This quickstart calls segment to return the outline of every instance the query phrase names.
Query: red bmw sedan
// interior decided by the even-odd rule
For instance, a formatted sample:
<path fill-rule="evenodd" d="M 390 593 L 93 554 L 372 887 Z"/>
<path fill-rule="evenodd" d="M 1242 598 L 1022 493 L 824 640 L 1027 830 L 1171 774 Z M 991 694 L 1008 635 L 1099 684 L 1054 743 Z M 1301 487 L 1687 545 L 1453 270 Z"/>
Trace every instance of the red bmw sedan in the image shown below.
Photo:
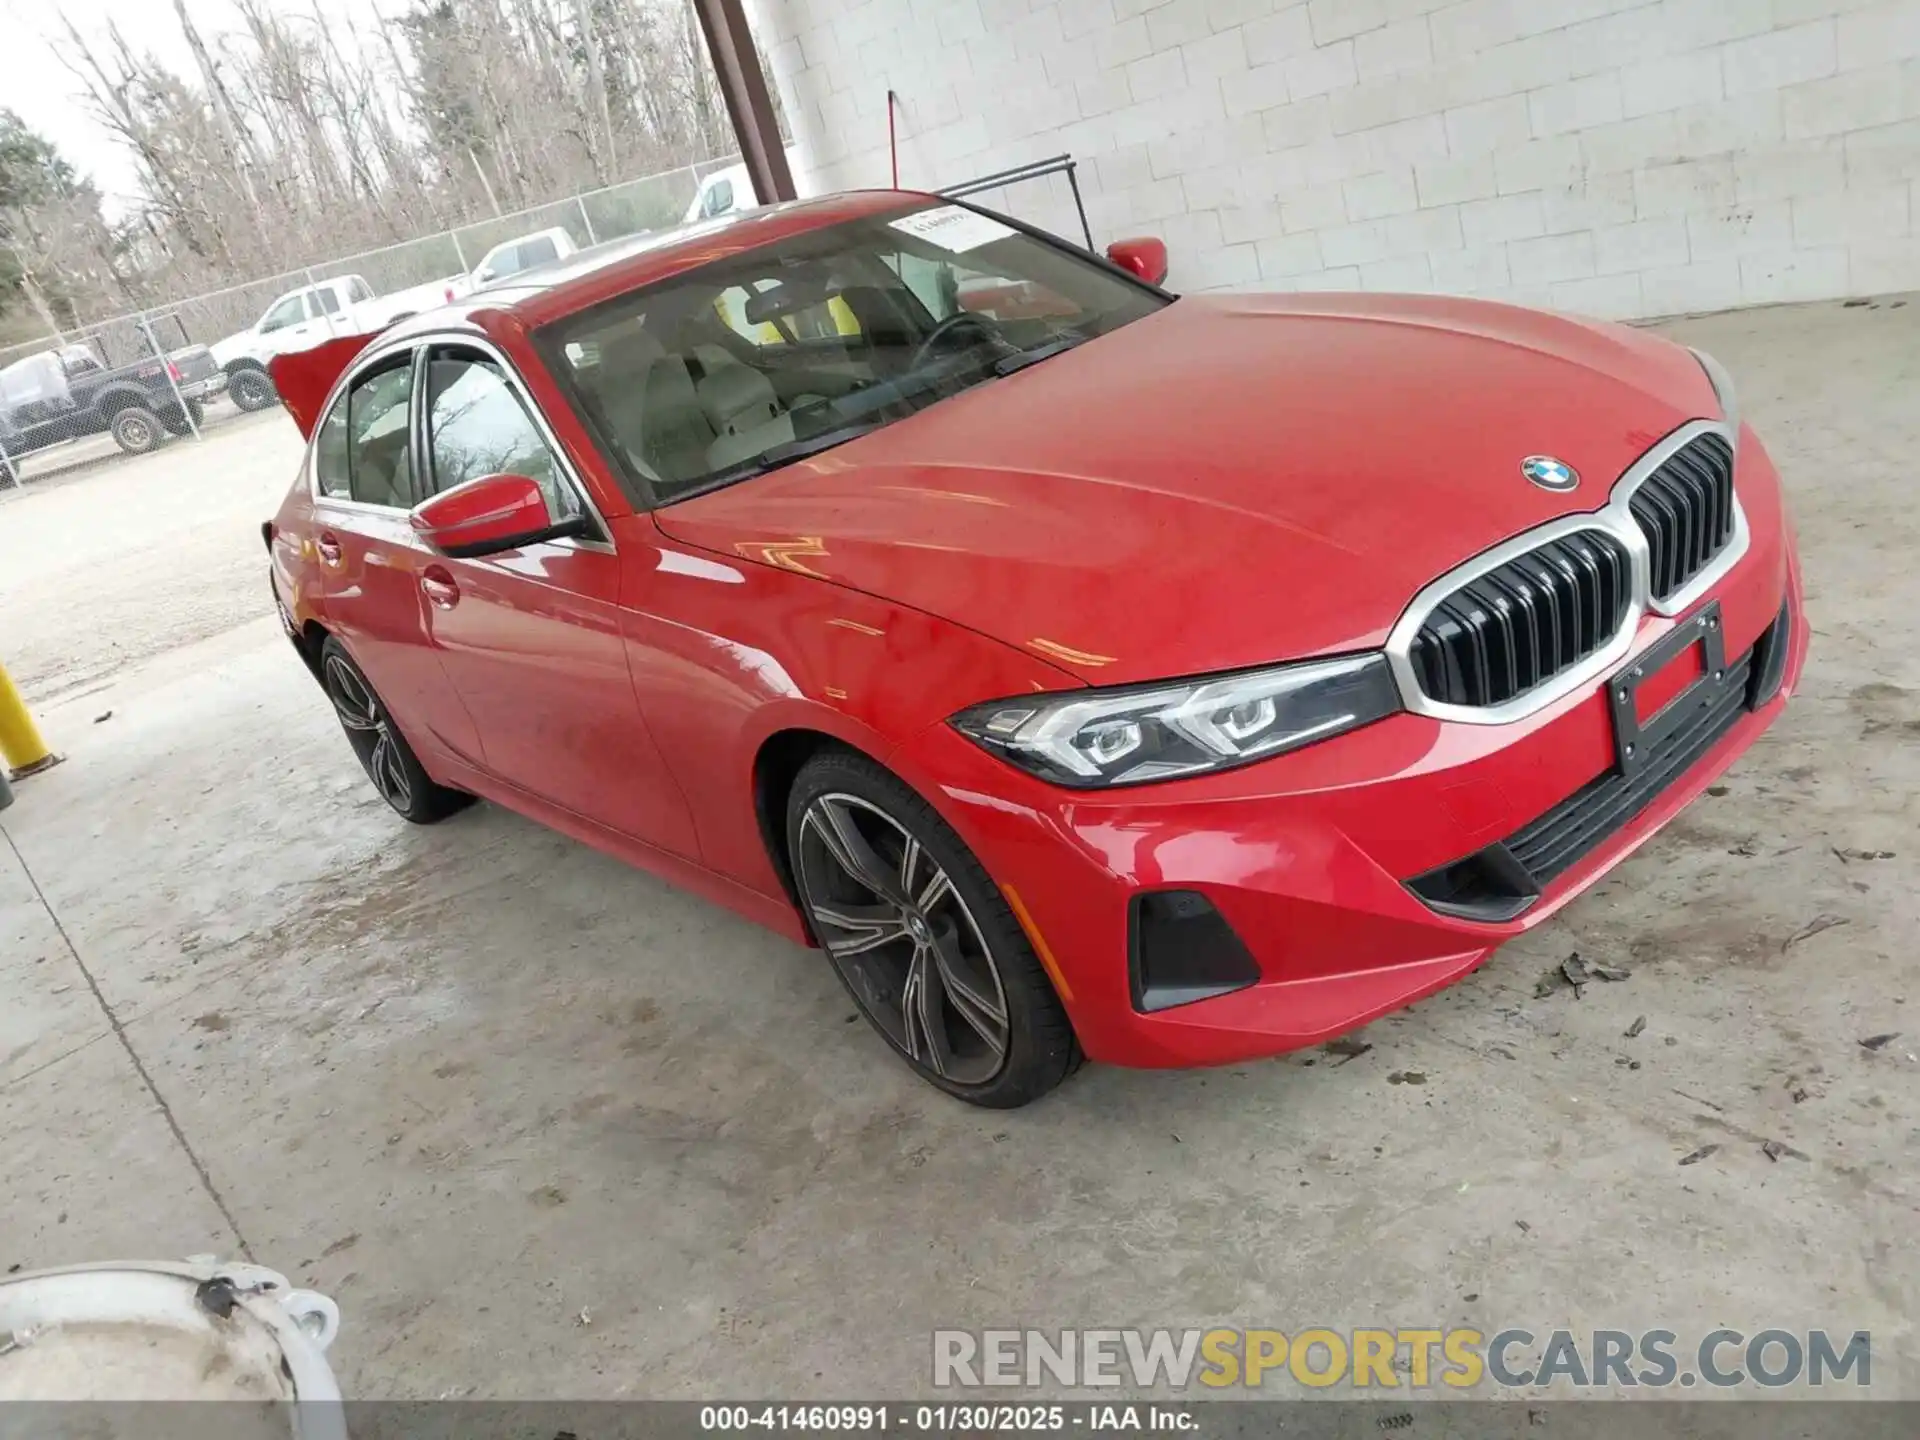
<path fill-rule="evenodd" d="M 799 203 L 583 253 L 454 307 L 281 362 L 275 377 L 311 444 L 299 478 L 266 532 L 282 618 L 378 791 L 407 820 L 433 822 L 480 795 L 669 877 L 824 954 L 876 1031 L 929 1082 L 978 1105 L 1025 1104 L 1092 1059 L 1156 1067 L 1226 1062 L 1320 1042 L 1448 984 L 1584 890 L 1686 805 L 1779 715 L 1808 648 L 1796 558 L 1777 475 L 1717 362 L 1644 332 L 1487 303 L 1424 296 L 1171 296 L 1151 241 L 1117 245 L 1111 261 L 965 206 L 888 191 Z"/>

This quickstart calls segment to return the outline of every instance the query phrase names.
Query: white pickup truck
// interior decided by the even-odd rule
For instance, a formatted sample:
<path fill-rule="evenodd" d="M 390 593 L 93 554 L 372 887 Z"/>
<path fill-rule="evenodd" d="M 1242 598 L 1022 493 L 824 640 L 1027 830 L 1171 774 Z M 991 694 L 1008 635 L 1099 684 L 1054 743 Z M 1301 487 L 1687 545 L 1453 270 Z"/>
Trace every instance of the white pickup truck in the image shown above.
<path fill-rule="evenodd" d="M 574 253 L 577 248 L 565 228 L 556 228 L 516 237 L 490 248 L 473 271 L 377 297 L 361 275 L 346 275 L 296 289 L 277 297 L 253 326 L 210 346 L 215 361 L 228 377 L 228 393 L 240 410 L 259 410 L 274 404 L 278 398 L 265 366 L 276 355 L 312 348 L 335 336 L 376 333 L 399 320 L 456 301 L 485 286 L 502 283 L 517 274 Z"/>
<path fill-rule="evenodd" d="M 377 297 L 362 276 L 349 275 L 298 288 L 274 299 L 254 326 L 216 342 L 210 347 L 215 361 L 228 376 L 228 393 L 240 410 L 262 410 L 278 400 L 265 364 L 279 354 L 311 348 L 337 335 L 375 333 L 402 318 L 451 302 L 473 289 L 468 276 L 454 277 Z"/>

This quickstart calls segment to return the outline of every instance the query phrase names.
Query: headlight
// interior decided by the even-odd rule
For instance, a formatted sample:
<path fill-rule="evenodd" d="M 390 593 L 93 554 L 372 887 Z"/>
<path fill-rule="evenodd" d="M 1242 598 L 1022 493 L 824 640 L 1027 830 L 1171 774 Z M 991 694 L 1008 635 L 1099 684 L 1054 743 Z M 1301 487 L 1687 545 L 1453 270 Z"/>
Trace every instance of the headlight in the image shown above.
<path fill-rule="evenodd" d="M 1369 654 L 1180 682 L 1007 699 L 966 709 L 951 720 L 962 733 L 1032 773 L 1065 787 L 1088 788 L 1136 784 L 1231 768 L 1322 740 L 1400 710 L 1399 696 L 1384 656 Z"/>
<path fill-rule="evenodd" d="M 1699 363 L 1709 379 L 1722 411 L 1722 417 L 1731 428 L 1736 444 L 1741 422 L 1736 391 L 1733 380 L 1722 364 L 1705 352 L 1696 349 L 1691 352 Z"/>

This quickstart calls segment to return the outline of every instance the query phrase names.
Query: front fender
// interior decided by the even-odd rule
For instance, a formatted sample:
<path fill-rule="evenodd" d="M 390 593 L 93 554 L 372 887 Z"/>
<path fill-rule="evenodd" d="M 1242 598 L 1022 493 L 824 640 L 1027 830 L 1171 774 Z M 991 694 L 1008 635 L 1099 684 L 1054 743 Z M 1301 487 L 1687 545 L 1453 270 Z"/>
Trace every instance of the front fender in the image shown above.
<path fill-rule="evenodd" d="M 905 741 L 962 708 L 997 696 L 1076 687 L 1080 683 L 1039 659 L 948 621 L 781 566 L 730 560 L 665 541 L 646 515 L 613 522 L 630 569 L 622 606 L 630 664 L 648 728 L 672 766 L 695 820 L 703 858 L 710 867 L 770 896 L 784 893 L 760 830 L 754 795 L 755 761 L 768 740 L 786 730 L 814 731 L 889 764 Z M 926 794 L 924 778 L 902 777 Z"/>

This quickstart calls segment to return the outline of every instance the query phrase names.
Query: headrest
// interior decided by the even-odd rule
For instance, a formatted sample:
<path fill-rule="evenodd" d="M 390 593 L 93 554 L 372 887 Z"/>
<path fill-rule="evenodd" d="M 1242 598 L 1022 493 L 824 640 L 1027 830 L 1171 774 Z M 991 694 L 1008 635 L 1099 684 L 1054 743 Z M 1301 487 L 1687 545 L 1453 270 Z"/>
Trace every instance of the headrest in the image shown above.
<path fill-rule="evenodd" d="M 769 379 L 758 370 L 743 364 L 733 364 L 710 369 L 697 387 L 700 400 L 716 431 L 723 434 L 743 432 L 767 423 L 779 414 L 777 397 Z"/>

